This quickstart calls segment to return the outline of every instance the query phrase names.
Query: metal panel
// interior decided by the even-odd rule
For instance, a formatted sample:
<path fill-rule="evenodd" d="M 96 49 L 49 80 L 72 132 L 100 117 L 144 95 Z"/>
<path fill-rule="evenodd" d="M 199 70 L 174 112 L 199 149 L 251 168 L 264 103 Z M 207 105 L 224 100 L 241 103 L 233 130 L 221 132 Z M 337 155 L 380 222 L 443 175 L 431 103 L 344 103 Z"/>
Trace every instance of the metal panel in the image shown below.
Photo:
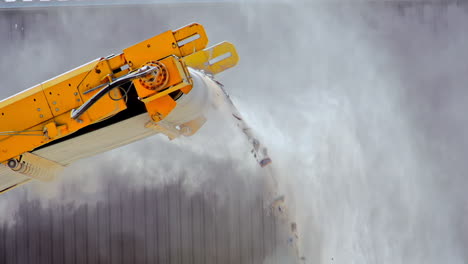
<path fill-rule="evenodd" d="M 277 231 L 274 220 L 263 207 L 260 197 L 242 201 L 242 193 L 235 191 L 231 193 L 225 203 L 218 203 L 215 194 L 208 191 L 190 195 L 185 192 L 178 182 L 164 187 L 137 189 L 109 181 L 107 198 L 97 204 L 85 204 L 78 206 L 68 203 L 57 202 L 45 208 L 36 200 L 29 200 L 25 197 L 21 202 L 21 207 L 12 227 L 0 226 L 0 238 L 8 237 L 5 241 L 0 239 L 0 261 L 5 264 L 14 263 L 136 263 L 260 263 L 265 256 L 272 253 L 277 244 L 264 250 L 254 245 L 272 244 Z M 240 180 L 235 182 L 233 189 L 242 189 L 243 184 Z M 268 233 L 258 226 L 271 228 Z M 253 190 L 261 187 L 257 184 L 253 184 Z"/>
<path fill-rule="evenodd" d="M 21 174 L 15 172 L 10 169 L 2 164 L 0 164 L 0 193 L 6 189 L 12 187 L 19 185 L 30 180 L 31 179 Z"/>

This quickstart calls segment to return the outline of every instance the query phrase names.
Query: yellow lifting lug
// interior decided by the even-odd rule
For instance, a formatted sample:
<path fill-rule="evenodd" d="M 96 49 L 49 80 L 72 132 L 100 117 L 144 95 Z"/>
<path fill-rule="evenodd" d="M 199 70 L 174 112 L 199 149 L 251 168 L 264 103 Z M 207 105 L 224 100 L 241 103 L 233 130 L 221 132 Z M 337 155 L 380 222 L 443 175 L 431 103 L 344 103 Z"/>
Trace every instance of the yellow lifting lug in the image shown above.
<path fill-rule="evenodd" d="M 45 136 L 47 140 L 53 139 L 57 137 L 59 133 L 58 134 L 58 129 L 55 123 L 56 122 L 52 122 L 45 125 L 43 130 L 44 136 Z"/>
<path fill-rule="evenodd" d="M 239 62 L 239 57 L 233 44 L 227 42 L 223 42 L 216 45 L 203 50 L 196 52 L 181 59 L 188 66 L 202 71 L 209 74 L 214 75 L 233 67 Z"/>

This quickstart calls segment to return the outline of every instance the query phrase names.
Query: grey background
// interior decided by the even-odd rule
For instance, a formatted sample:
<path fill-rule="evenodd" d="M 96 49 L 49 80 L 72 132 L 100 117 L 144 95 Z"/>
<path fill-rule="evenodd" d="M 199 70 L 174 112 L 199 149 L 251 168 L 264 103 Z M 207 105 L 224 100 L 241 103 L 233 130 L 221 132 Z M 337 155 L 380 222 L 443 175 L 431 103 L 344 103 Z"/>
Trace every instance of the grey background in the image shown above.
<path fill-rule="evenodd" d="M 287 1 L 276 3 L 243 1 L 229 4 L 198 4 L 133 7 L 14 10 L 0 12 L 2 98 L 97 57 L 101 57 L 165 30 L 173 29 L 193 21 L 205 25 L 212 44 L 227 39 L 237 46 L 241 59 L 240 65 L 219 77 L 246 118 L 269 147 L 283 192 L 287 194 L 291 212 L 298 221 L 302 239 L 301 248 L 311 263 L 466 263 L 467 231 L 466 177 L 467 117 L 465 113 L 467 98 L 467 6 L 463 2 L 425 1 L 336 1 L 331 3 Z M 69 168 L 58 183 L 50 185 L 32 184 L 2 196 L 6 257 L 14 262 L 66 257 L 77 263 L 99 261 L 136 258 L 141 262 L 173 256 L 170 261 L 180 263 L 202 262 L 205 255 L 215 264 L 226 258 L 232 263 L 285 262 L 279 258 L 285 253 L 274 249 L 275 223 L 261 208 L 261 170 L 255 166 L 242 139 L 221 116 L 216 116 L 193 138 L 168 142 L 164 137 L 155 137 L 81 162 Z M 170 250 L 160 249 L 154 232 L 163 230 L 160 238 Z M 147 223 L 155 220 L 175 226 L 169 229 Z M 202 242 L 213 243 L 213 232 L 219 240 L 215 247 L 200 246 Z M 58 243 L 59 251 L 49 252 L 51 243 Z M 99 229 L 100 238 L 84 236 Z M 156 217 L 152 213 L 175 208 Z M 218 233 L 207 227 L 216 222 Z M 195 230 L 188 222 L 206 227 Z M 190 237 L 198 240 L 183 248 Z M 102 237 L 111 237 L 109 242 L 101 241 Z M 55 228 L 68 226 L 63 232 Z M 197 211 L 193 217 L 184 214 Z"/>

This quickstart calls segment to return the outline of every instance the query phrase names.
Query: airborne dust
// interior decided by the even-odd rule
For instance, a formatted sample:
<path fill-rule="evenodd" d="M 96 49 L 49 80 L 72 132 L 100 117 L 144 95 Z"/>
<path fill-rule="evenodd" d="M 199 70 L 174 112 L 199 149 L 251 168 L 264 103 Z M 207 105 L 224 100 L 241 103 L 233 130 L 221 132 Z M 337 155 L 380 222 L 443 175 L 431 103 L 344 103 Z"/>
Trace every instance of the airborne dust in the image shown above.
<path fill-rule="evenodd" d="M 185 8 L 162 6 L 140 8 L 80 9 L 72 11 L 43 10 L 20 14 L 0 12 L 1 46 L 0 69 L 2 80 L 1 98 L 6 97 L 97 57 L 104 56 L 155 34 L 195 21 L 204 24 L 212 44 L 226 39 L 236 45 L 242 60 L 237 67 L 219 76 L 241 113 L 269 149 L 274 168 L 280 172 L 279 184 L 291 203 L 291 211 L 297 219 L 302 241 L 301 247 L 310 263 L 466 263 L 467 229 L 466 223 L 467 207 L 465 200 L 468 139 L 466 105 L 468 97 L 465 87 L 468 82 L 468 53 L 464 52 L 468 37 L 465 26 L 468 21 L 467 6 L 462 4 L 368 4 L 349 1 L 310 4 L 288 1 L 272 4 L 243 1 L 238 4 L 189 5 Z M 126 199 L 109 190 L 110 182 L 120 190 L 132 189 L 138 192 L 176 183 L 188 197 L 203 192 L 215 193 L 217 205 L 229 204 L 234 199 L 255 200 L 261 170 L 250 156 L 244 140 L 235 127 L 216 114 L 196 136 L 169 142 L 165 137 L 157 136 L 77 163 L 68 168 L 60 181 L 51 185 L 32 184 L 3 195 L 0 208 L 7 227 L 24 226 L 22 210 L 29 201 L 46 210 L 65 204 L 70 212 L 84 204 L 98 207 L 109 199 Z M 276 258 L 268 255 L 265 262 L 273 264 Z M 138 21 L 126 21 L 123 17 L 137 17 Z"/>

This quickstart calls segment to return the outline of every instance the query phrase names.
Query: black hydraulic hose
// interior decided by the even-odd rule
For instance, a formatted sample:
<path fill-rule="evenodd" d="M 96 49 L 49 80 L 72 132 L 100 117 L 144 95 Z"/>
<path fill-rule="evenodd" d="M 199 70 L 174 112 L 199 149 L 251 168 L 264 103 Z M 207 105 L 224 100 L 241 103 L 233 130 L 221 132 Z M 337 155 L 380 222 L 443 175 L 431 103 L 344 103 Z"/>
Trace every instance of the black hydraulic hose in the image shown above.
<path fill-rule="evenodd" d="M 115 80 L 103 88 L 77 109 L 71 110 L 71 118 L 76 120 L 99 100 L 113 89 L 135 79 L 140 78 L 154 71 L 157 71 L 157 68 L 152 66 L 147 65 L 142 67 L 134 72 L 130 73 Z"/>

